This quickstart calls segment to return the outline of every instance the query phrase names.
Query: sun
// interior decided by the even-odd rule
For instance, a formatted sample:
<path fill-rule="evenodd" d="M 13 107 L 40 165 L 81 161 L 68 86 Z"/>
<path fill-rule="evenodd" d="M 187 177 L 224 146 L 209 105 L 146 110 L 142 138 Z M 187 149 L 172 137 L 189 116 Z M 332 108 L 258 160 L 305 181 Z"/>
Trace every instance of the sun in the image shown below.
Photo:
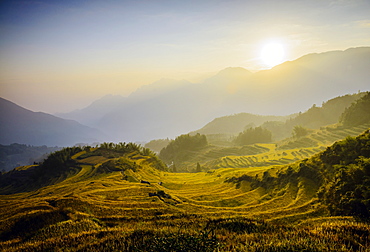
<path fill-rule="evenodd" d="M 260 55 L 260 57 L 262 61 L 266 66 L 271 67 L 272 67 L 279 64 L 283 62 L 285 54 L 284 46 L 280 43 L 274 42 L 270 42 L 272 43 L 265 44 L 262 49 Z"/>

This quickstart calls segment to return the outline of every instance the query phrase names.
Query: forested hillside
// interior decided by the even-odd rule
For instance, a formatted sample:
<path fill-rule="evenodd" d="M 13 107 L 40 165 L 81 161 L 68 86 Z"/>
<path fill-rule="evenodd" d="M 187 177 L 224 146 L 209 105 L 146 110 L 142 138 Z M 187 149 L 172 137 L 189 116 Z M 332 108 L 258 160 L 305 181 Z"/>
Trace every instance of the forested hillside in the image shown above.
<path fill-rule="evenodd" d="M 51 153 L 61 149 L 61 147 L 34 146 L 27 145 L 14 143 L 10 145 L 0 145 L 0 171 L 8 171 L 15 168 L 19 166 L 23 166 L 33 164 L 34 162 L 38 163 L 44 160 Z"/>
<path fill-rule="evenodd" d="M 369 114 L 370 106 L 370 92 L 366 92 L 364 96 L 357 100 L 349 107 L 345 110 L 341 117 L 341 123 L 346 127 L 353 126 L 357 126 L 363 124 L 370 123 L 370 112 Z"/>

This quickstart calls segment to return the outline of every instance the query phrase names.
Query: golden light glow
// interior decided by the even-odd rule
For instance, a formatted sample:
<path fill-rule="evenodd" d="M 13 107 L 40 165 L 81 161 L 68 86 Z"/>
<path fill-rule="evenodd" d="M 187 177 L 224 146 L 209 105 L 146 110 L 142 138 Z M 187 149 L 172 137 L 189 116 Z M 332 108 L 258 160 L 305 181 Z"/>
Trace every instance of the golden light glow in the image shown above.
<path fill-rule="evenodd" d="M 284 48 L 283 48 L 282 44 L 276 42 L 272 42 L 263 46 L 262 50 L 261 51 L 260 57 L 263 63 L 269 67 L 272 67 L 279 64 L 283 62 L 285 54 Z"/>

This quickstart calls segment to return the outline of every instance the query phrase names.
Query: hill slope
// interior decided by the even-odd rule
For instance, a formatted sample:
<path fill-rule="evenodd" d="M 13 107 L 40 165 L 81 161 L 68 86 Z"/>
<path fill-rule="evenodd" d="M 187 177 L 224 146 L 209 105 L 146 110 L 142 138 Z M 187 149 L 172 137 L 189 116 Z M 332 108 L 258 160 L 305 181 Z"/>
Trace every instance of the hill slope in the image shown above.
<path fill-rule="evenodd" d="M 103 135 L 100 131 L 80 124 L 75 121 L 62 119 L 45 113 L 31 111 L 21 107 L 7 100 L 0 98 L 0 144 L 7 144 L 18 143 L 22 144 L 56 146 L 71 146 L 77 143 L 89 143 L 100 140 Z"/>

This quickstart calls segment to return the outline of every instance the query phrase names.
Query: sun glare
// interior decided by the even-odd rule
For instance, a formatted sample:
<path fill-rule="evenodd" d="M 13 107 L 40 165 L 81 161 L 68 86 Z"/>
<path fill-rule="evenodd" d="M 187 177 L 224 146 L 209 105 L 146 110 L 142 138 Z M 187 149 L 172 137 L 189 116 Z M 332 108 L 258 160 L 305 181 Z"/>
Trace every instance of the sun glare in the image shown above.
<path fill-rule="evenodd" d="M 273 42 L 274 43 L 269 43 L 263 46 L 260 57 L 263 63 L 269 67 L 272 67 L 283 62 L 285 53 L 282 44 Z"/>

